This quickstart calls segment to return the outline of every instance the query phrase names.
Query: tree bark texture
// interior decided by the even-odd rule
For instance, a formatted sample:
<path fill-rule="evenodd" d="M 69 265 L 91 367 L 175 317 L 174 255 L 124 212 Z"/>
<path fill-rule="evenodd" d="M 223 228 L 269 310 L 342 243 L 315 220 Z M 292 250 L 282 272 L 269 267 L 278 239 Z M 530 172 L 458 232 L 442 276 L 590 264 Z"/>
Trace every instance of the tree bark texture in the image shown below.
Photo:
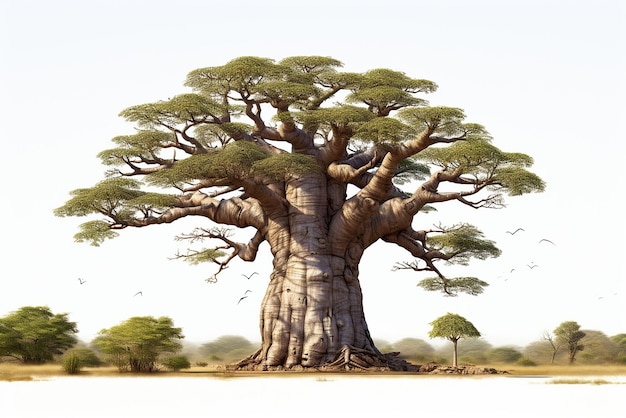
<path fill-rule="evenodd" d="M 260 326 L 262 337 L 262 347 L 254 356 L 254 362 L 268 367 L 279 366 L 291 367 L 296 365 L 317 366 L 335 361 L 344 346 L 377 352 L 371 339 L 364 316 L 361 291 L 358 279 L 358 264 L 362 251 L 349 247 L 344 254 L 332 254 L 329 233 L 329 199 L 326 175 L 308 175 L 295 178 L 287 182 L 285 195 L 290 204 L 288 220 L 282 227 L 284 233 L 273 233 L 268 240 L 275 255 L 273 272 L 261 308 Z"/>

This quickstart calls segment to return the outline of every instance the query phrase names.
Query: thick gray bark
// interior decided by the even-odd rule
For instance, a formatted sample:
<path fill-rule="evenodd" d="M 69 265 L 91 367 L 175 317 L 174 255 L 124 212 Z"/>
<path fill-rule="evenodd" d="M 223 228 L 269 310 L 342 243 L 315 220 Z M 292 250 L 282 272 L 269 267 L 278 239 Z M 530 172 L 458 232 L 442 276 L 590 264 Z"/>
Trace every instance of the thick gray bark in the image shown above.
<path fill-rule="evenodd" d="M 262 303 L 260 325 L 262 337 L 262 348 L 244 363 L 262 367 L 322 366 L 330 364 L 339 358 L 348 346 L 352 349 L 349 356 L 354 356 L 361 350 L 383 358 L 374 345 L 368 331 L 363 309 L 361 289 L 358 277 L 358 264 L 365 248 L 357 241 L 351 243 L 343 253 L 333 253 L 332 234 L 329 230 L 331 224 L 329 189 L 331 193 L 344 192 L 328 186 L 328 180 L 324 174 L 310 174 L 294 178 L 285 183 L 285 195 L 290 207 L 287 217 L 282 217 L 282 224 L 274 226 L 278 230 L 267 237 L 274 254 L 274 265 L 267 291 Z"/>

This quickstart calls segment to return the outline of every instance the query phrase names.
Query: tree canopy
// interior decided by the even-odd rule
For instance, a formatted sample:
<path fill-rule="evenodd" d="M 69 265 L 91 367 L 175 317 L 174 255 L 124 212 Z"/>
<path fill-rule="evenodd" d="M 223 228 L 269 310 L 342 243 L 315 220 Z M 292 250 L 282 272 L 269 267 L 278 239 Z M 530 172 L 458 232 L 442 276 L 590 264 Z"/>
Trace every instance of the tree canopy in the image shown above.
<path fill-rule="evenodd" d="M 462 338 L 477 338 L 481 336 L 480 332 L 476 329 L 474 325 L 463 317 L 457 314 L 447 313 L 447 314 L 434 320 L 430 324 L 432 327 L 429 333 L 429 338 L 444 338 L 452 342 L 454 347 L 453 356 L 453 366 L 457 367 L 458 363 L 457 343 Z"/>
<path fill-rule="evenodd" d="M 364 317 L 358 265 L 365 251 L 378 241 L 401 247 L 413 261 L 399 262 L 395 269 L 409 269 L 433 275 L 418 282 L 424 289 L 454 296 L 461 292 L 479 295 L 489 283 L 470 274 L 451 278 L 439 266 L 464 264 L 501 255 L 494 242 L 468 222 L 422 228 L 413 225 L 419 214 L 431 211 L 438 205 L 451 202 L 479 209 L 503 208 L 505 197 L 544 191 L 544 181 L 529 170 L 534 161 L 527 154 L 500 150 L 484 126 L 467 120 L 462 109 L 446 106 L 431 106 L 423 96 L 435 92 L 438 84 L 391 69 L 375 68 L 361 73 L 340 71 L 343 64 L 335 58 L 319 56 L 294 56 L 278 60 L 244 55 L 223 65 L 195 69 L 188 74 L 185 85 L 192 90 L 162 101 L 131 106 L 119 115 L 137 126 L 134 133 L 113 137 L 114 146 L 99 153 L 102 163 L 109 168 L 104 179 L 93 186 L 74 190 L 66 203 L 54 211 L 57 216 L 89 217 L 74 238 L 97 246 L 126 228 L 140 228 L 196 217 L 199 227 L 177 237 L 195 246 L 176 256 L 192 263 L 208 262 L 217 268 L 206 281 L 215 282 L 233 259 L 254 262 L 263 243 L 268 244 L 274 262 L 261 312 L 262 347 L 249 367 L 313 366 L 335 362 L 344 346 L 367 350 L 387 364 L 373 344 Z M 252 232 L 245 239 L 235 239 L 231 229 Z"/>
<path fill-rule="evenodd" d="M 77 340 L 75 335 L 78 331 L 75 323 L 70 321 L 67 314 L 53 314 L 48 306 L 25 306 L 0 319 L 0 357 L 5 356 L 16 358 L 24 363 L 42 363 L 52 360 L 55 355 L 59 355 L 76 344 Z"/>
<path fill-rule="evenodd" d="M 133 317 L 113 327 L 101 330 L 92 343 L 107 356 L 108 360 L 117 366 L 120 371 L 143 372 L 152 372 L 157 370 L 157 364 L 160 357 L 166 354 L 174 354 L 180 351 L 182 347 L 180 340 L 184 338 L 181 328 L 174 327 L 172 319 L 165 317 L 156 318 L 148 316 Z"/>
<path fill-rule="evenodd" d="M 554 331 L 557 340 L 568 348 L 569 358 L 569 363 L 572 364 L 575 362 L 577 352 L 583 350 L 584 346 L 579 342 L 586 336 L 585 332 L 581 331 L 578 323 L 574 321 L 565 321 L 558 326 Z"/>

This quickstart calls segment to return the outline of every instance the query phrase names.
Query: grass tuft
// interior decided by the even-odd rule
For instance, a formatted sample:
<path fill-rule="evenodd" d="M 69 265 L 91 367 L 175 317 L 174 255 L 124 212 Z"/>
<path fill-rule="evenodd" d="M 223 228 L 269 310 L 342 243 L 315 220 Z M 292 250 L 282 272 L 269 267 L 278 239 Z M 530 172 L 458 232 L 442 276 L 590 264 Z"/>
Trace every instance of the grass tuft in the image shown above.
<path fill-rule="evenodd" d="M 550 384 L 591 384 L 596 385 L 615 384 L 619 382 L 611 382 L 604 379 L 595 379 L 591 380 L 587 379 L 555 379 L 545 383 Z"/>

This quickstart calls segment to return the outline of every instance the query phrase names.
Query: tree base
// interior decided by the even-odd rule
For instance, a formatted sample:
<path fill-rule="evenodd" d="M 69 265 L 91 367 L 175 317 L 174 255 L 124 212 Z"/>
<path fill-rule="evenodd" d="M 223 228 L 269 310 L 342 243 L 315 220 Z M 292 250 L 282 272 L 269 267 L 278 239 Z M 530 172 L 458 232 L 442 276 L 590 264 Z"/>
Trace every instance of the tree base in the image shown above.
<path fill-rule="evenodd" d="M 349 346 L 343 346 L 335 360 L 329 363 L 323 364 L 318 366 L 306 367 L 299 365 L 288 367 L 280 365 L 278 366 L 268 366 L 263 364 L 258 358 L 258 352 L 237 363 L 227 367 L 228 370 L 237 371 L 323 371 L 327 372 L 350 371 L 379 372 L 392 371 L 419 372 L 421 366 L 410 363 L 403 359 L 397 357 L 400 352 L 388 353 L 384 354 Z"/>

